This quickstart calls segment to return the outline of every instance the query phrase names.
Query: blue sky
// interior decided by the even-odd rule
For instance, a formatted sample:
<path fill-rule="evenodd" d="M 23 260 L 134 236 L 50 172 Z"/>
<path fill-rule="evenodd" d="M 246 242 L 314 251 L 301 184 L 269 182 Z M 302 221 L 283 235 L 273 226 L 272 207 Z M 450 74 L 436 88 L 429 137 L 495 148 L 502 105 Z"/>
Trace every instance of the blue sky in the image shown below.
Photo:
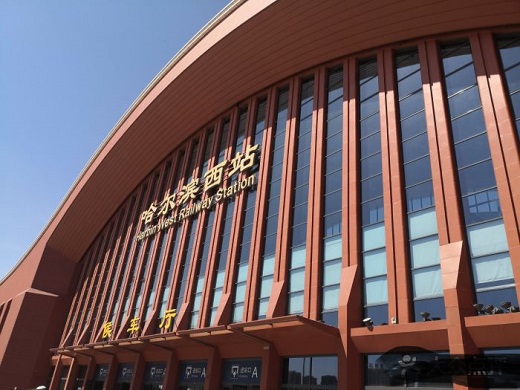
<path fill-rule="evenodd" d="M 73 1 L 57 0 L 1 0 L 0 5 L 0 213 L 0 280 L 4 277 L 21 258 L 44 228 L 81 171 L 106 136 L 139 94 L 185 43 L 227 4 L 230 0 L 109 0 Z"/>

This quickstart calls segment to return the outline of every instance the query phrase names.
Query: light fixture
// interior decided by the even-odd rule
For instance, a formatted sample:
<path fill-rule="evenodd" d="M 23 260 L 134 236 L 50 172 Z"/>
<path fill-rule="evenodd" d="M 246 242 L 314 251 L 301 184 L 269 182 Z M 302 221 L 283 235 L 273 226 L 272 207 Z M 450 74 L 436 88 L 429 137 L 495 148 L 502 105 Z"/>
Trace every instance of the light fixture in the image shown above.
<path fill-rule="evenodd" d="M 519 312 L 519 308 L 513 305 L 512 304 L 510 301 L 506 301 L 506 302 L 501 303 L 501 307 L 503 307 L 506 311 L 511 313 L 514 312 Z"/>
<path fill-rule="evenodd" d="M 487 305 L 483 310 L 486 314 L 491 315 L 499 314 L 503 313 L 503 310 L 493 305 Z"/>
<path fill-rule="evenodd" d="M 373 320 L 369 317 L 362 320 L 363 324 L 368 328 L 371 328 L 373 325 Z"/>
<path fill-rule="evenodd" d="M 473 307 L 479 316 L 480 315 L 485 314 L 484 310 L 483 312 L 484 305 L 480 303 L 475 303 L 477 304 L 473 304 Z"/>
<path fill-rule="evenodd" d="M 492 313 L 495 308 L 493 305 L 487 305 L 483 310 L 483 312 L 490 315 L 491 313 L 492 315 Z"/>
<path fill-rule="evenodd" d="M 429 316 L 430 318 L 430 313 L 428 312 L 420 312 L 421 317 L 423 317 L 423 321 L 432 321 L 431 317 L 430 319 Z"/>

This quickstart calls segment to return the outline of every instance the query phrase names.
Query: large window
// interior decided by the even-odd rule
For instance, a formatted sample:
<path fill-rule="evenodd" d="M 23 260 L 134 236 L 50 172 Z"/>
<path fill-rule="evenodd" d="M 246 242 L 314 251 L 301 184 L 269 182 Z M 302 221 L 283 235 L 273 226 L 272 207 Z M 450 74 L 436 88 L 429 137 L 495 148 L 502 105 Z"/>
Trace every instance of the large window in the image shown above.
<path fill-rule="evenodd" d="M 342 234 L 341 230 L 342 218 L 342 177 L 343 111 L 343 71 L 339 69 L 330 72 L 328 76 L 327 116 L 325 128 L 324 161 L 324 188 L 323 203 L 324 207 L 323 224 L 323 250 L 322 301 L 322 319 L 325 323 L 336 326 L 338 325 L 338 318 L 337 313 L 341 274 L 342 260 Z"/>
<path fill-rule="evenodd" d="M 401 148 L 405 191 L 411 273 L 413 292 L 415 320 L 419 321 L 429 315 L 433 318 L 444 318 L 445 314 L 439 253 L 439 247 L 431 170 L 422 85 L 421 72 L 418 52 L 414 50 L 396 56 L 396 65 L 399 117 L 401 136 Z"/>
<path fill-rule="evenodd" d="M 225 204 L 223 206 L 225 212 L 223 224 L 223 233 L 221 233 L 221 239 L 219 251 L 217 252 L 216 259 L 215 280 L 213 283 L 213 290 L 211 298 L 211 302 L 210 311 L 206 325 L 211 325 L 215 319 L 220 301 L 224 282 L 227 253 L 231 228 L 233 206 L 230 207 Z M 227 118 L 223 123 L 220 137 L 219 152 L 215 165 L 222 163 L 226 157 L 226 153 L 230 131 L 230 123 Z"/>
<path fill-rule="evenodd" d="M 305 272 L 306 258 L 306 240 L 308 209 L 309 180 L 310 166 L 310 152 L 314 96 L 314 78 L 302 81 L 300 93 L 299 121 L 297 130 L 296 145 L 294 192 L 294 196 L 292 214 L 290 252 L 289 277 L 288 306 L 287 310 L 288 314 L 298 314 L 303 313 L 304 301 Z"/>
<path fill-rule="evenodd" d="M 160 297 L 159 305 L 160 303 L 158 315 L 162 318 L 165 313 L 170 295 L 177 255 L 179 245 L 181 238 L 182 229 L 180 224 L 172 228 L 168 235 L 169 235 L 169 250 L 166 256 L 165 270 L 163 274 L 163 279 L 161 285 Z M 178 167 L 182 166 L 185 156 L 185 152 L 181 151 L 176 158 L 177 158 L 176 170 L 174 171 L 173 178 L 171 182 L 171 190 L 170 195 L 175 193 L 180 178 L 178 172 L 182 171 Z M 159 333 L 160 331 L 159 327 L 160 321 L 156 321 L 156 332 Z"/>
<path fill-rule="evenodd" d="M 180 279 L 178 283 L 177 283 L 175 296 L 172 308 L 175 308 L 178 314 L 182 305 L 186 294 L 189 270 L 191 265 L 193 248 L 199 221 L 199 213 L 194 218 L 184 223 L 188 232 L 184 246 L 180 251 L 180 270 L 179 275 Z M 187 177 L 185 181 L 184 185 L 181 189 L 180 194 L 189 191 L 188 188 L 194 180 L 200 180 L 194 177 L 197 171 L 199 141 L 197 141 L 192 148 L 190 162 L 186 174 Z M 182 203 L 178 201 L 179 205 L 188 206 L 191 201 L 190 197 L 187 197 L 186 203 Z"/>
<path fill-rule="evenodd" d="M 307 356 L 305 357 L 293 357 L 283 359 L 282 384 L 282 389 L 287 390 L 294 390 L 301 389 L 312 390 L 316 389 L 325 390 L 336 390 L 338 382 L 338 361 L 337 356 Z"/>
<path fill-rule="evenodd" d="M 254 192 L 248 192 L 244 194 L 244 201 L 245 207 L 242 224 L 241 235 L 241 240 L 237 254 L 237 258 L 235 286 L 235 292 L 233 306 L 232 322 L 239 322 L 243 321 L 244 315 L 244 303 L 246 295 L 246 289 L 249 265 L 250 253 L 250 247 L 253 231 L 253 221 L 255 212 L 256 200 L 256 191 Z M 250 138 L 249 147 L 258 146 L 261 151 L 263 132 L 265 128 L 266 108 L 266 99 L 262 99 L 258 104 L 255 122 L 254 134 Z"/>
<path fill-rule="evenodd" d="M 233 198 L 226 203 L 224 205 L 225 216 L 223 222 L 223 228 L 221 232 L 221 236 L 220 247 L 217 253 L 217 264 L 211 305 L 208 325 L 212 325 L 216 319 L 224 285 L 228 255 L 231 247 L 234 243 L 230 241 L 232 226 L 234 218 L 235 198 Z M 245 108 L 240 110 L 238 121 L 236 140 L 233 151 L 242 152 L 244 143 L 247 121 L 247 109 Z"/>
<path fill-rule="evenodd" d="M 517 302 L 507 240 L 498 195 L 486 128 L 484 120 L 469 41 L 461 43 L 443 46 L 441 49 L 446 89 L 461 197 L 477 302 L 497 306 L 506 301 Z"/>
<path fill-rule="evenodd" d="M 364 298 L 364 316 L 371 318 L 375 324 L 388 323 L 388 298 L 386 252 L 384 215 L 383 204 L 383 191 L 380 124 L 379 109 L 379 93 L 377 63 L 374 59 L 359 63 L 359 120 L 360 144 L 361 218 L 362 252 Z"/>
<path fill-rule="evenodd" d="M 483 350 L 483 357 L 477 357 L 477 359 L 481 361 L 481 365 L 486 368 L 486 382 L 488 389 L 516 389 L 520 388 L 520 349 L 516 348 L 512 348 L 510 349 L 487 349 Z"/>
<path fill-rule="evenodd" d="M 210 246 L 214 223 L 215 209 L 214 207 L 206 214 L 205 225 L 202 231 L 202 245 L 199 250 L 199 254 L 196 263 L 196 275 L 194 281 L 194 287 L 192 295 L 192 304 L 190 318 L 190 327 L 193 328 L 197 327 L 199 319 L 199 313 L 201 305 L 202 295 L 205 282 L 206 270 L 209 254 Z M 213 147 L 214 141 L 216 142 L 214 129 L 209 132 L 206 142 L 204 158 L 202 168 L 199 176 L 204 179 L 205 177 L 212 159 Z"/>
<path fill-rule="evenodd" d="M 260 292 L 257 311 L 259 319 L 265 318 L 268 308 L 273 280 L 275 261 L 276 243 L 278 227 L 278 222 L 282 173 L 288 112 L 288 102 L 289 90 L 285 88 L 278 92 L 277 111 L 276 122 L 272 131 L 272 156 L 271 165 L 269 170 L 270 180 L 268 180 L 268 195 L 266 207 L 267 212 L 265 222 L 265 228 L 263 240 L 263 252 L 260 264 Z"/>
<path fill-rule="evenodd" d="M 201 304 L 203 288 L 204 288 L 207 263 L 209 255 L 210 244 L 213 230 L 215 213 L 214 209 L 212 209 L 207 217 L 206 226 L 203 232 L 203 242 L 198 263 L 198 272 L 195 281 L 195 287 L 193 295 L 193 303 L 190 324 L 190 328 L 196 328 L 199 320 L 199 313 Z"/>

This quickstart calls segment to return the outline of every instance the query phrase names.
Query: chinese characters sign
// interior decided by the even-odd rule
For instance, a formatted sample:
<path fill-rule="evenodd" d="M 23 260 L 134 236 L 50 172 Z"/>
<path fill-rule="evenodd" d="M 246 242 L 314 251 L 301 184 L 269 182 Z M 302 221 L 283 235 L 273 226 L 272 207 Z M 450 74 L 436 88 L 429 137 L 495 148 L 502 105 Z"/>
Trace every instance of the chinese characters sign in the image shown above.
<path fill-rule="evenodd" d="M 174 320 L 177 315 L 177 309 L 167 309 L 164 313 L 162 318 L 159 318 L 160 321 L 159 328 L 165 332 L 169 332 L 174 324 Z M 141 322 L 139 317 L 134 317 L 130 319 L 129 328 L 125 330 L 130 338 L 134 338 L 138 337 L 141 330 L 140 326 L 140 322 Z M 113 332 L 113 322 L 107 322 L 103 324 L 102 331 L 102 339 L 106 341 L 112 338 Z"/>
<path fill-rule="evenodd" d="M 207 171 L 202 178 L 195 178 L 186 184 L 177 192 L 173 194 L 167 194 L 159 203 L 153 202 L 141 215 L 141 219 L 147 227 L 136 235 L 136 242 L 141 240 L 188 218 L 212 207 L 216 204 L 230 198 L 247 189 L 255 187 L 257 178 L 253 175 L 247 176 L 240 180 L 236 180 L 233 184 L 225 186 L 225 178 L 229 179 L 242 173 L 251 170 L 257 163 L 259 152 L 259 144 L 247 148 L 244 153 L 239 152 L 230 160 L 224 160 Z"/>

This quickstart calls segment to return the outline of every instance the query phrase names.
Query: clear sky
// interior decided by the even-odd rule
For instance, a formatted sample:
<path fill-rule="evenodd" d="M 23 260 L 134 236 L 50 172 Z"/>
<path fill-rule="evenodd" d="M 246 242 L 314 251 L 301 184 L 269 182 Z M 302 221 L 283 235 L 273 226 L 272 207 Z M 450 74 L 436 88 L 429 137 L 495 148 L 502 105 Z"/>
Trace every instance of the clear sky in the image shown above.
<path fill-rule="evenodd" d="M 0 216 L 0 280 L 4 277 L 22 257 L 47 224 L 71 186 L 99 145 L 135 99 L 154 77 L 196 32 L 229 3 L 229 0 L 21 0 L 0 0 Z"/>

